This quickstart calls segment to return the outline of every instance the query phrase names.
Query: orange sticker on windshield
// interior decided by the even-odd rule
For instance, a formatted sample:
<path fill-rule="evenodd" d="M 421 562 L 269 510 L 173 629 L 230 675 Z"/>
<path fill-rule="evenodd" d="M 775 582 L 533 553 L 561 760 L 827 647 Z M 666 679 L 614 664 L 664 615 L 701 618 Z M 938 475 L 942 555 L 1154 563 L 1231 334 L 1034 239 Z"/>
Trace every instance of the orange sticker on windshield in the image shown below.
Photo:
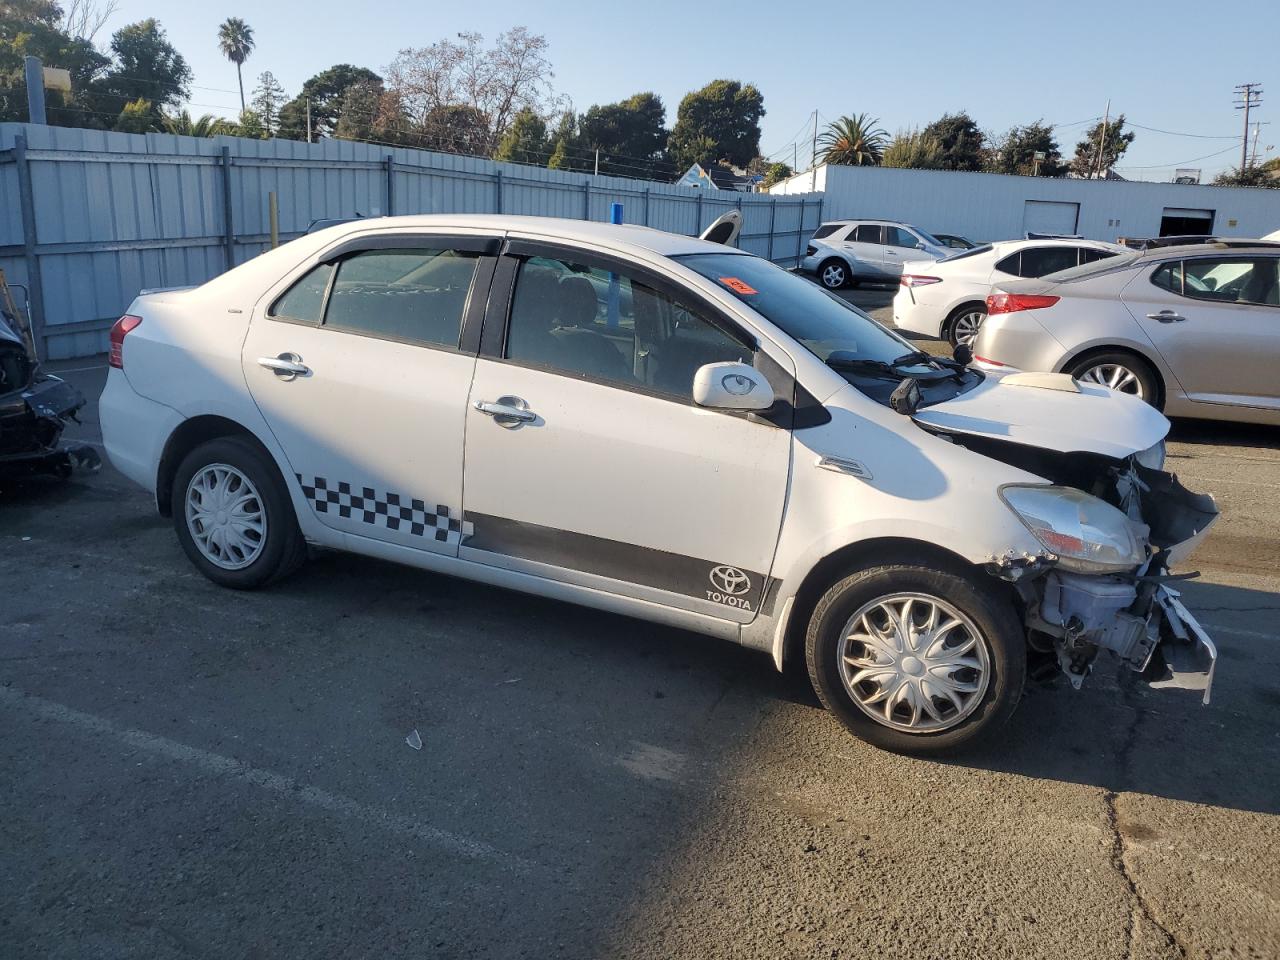
<path fill-rule="evenodd" d="M 738 278 L 734 277 L 720 277 L 719 281 L 735 292 L 742 295 L 751 295 L 758 294 L 756 290 Z"/>

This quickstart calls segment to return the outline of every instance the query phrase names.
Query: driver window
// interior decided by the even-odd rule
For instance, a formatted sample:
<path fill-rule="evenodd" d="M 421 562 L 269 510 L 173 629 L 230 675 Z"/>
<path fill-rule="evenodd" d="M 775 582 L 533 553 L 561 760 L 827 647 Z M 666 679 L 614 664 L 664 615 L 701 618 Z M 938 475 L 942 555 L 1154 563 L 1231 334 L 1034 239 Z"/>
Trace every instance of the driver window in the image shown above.
<path fill-rule="evenodd" d="M 904 229 L 897 227 L 887 227 L 886 230 L 888 234 L 887 243 L 888 245 L 911 249 L 915 249 L 920 242 L 916 237 Z"/>
<path fill-rule="evenodd" d="M 630 276 L 570 261 L 538 257 L 525 260 L 519 268 L 508 324 L 505 358 L 572 376 L 669 396 L 690 402 L 694 375 L 703 364 L 725 361 L 752 362 L 752 351 L 719 327 L 703 318 L 698 311 Z"/>

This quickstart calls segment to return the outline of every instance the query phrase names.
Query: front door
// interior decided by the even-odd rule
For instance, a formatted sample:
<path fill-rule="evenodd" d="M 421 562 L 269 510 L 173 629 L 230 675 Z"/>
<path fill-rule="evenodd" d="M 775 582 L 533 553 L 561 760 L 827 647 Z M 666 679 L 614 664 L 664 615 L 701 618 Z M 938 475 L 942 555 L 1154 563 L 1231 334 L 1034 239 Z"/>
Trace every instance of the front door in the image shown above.
<path fill-rule="evenodd" d="M 509 312 L 496 280 L 467 414 L 464 558 L 740 622 L 749 622 L 759 609 L 778 536 L 787 489 L 790 431 L 756 417 L 697 408 L 690 399 L 694 372 L 704 364 L 761 357 L 728 320 L 673 294 L 671 284 L 623 262 L 596 260 L 592 254 L 517 247 L 522 256 L 505 258 L 497 276 L 515 274 Z"/>
<path fill-rule="evenodd" d="M 325 525 L 354 536 L 369 537 L 419 549 L 455 555 L 461 538 L 462 462 L 466 402 L 476 355 L 459 349 L 460 333 L 469 301 L 481 312 L 494 260 L 482 252 L 496 247 L 496 240 L 411 236 L 380 239 L 372 249 L 347 249 L 337 259 L 316 264 L 282 292 L 258 305 L 243 350 L 243 367 L 249 389 L 279 443 L 316 518 Z"/>
<path fill-rule="evenodd" d="M 901 276 L 903 263 L 915 259 L 933 259 L 920 248 L 921 241 L 906 229 L 894 226 L 885 226 L 884 269 L 886 273 Z"/>
<path fill-rule="evenodd" d="M 1277 269 L 1280 257 L 1256 256 L 1212 256 L 1167 262 L 1140 274 L 1123 290 L 1121 298 L 1136 321 L 1148 335 L 1189 397 L 1194 401 L 1280 408 L 1280 287 Z"/>

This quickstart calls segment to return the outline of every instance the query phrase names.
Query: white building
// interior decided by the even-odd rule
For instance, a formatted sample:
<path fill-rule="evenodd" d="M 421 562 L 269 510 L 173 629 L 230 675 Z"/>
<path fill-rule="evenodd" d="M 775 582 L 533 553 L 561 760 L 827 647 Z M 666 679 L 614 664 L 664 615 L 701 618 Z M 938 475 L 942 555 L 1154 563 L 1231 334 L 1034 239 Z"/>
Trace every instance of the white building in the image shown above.
<path fill-rule="evenodd" d="M 1017 238 L 1028 232 L 1074 234 L 1097 240 L 1197 233 L 1256 238 L 1280 229 L 1280 189 L 1221 187 L 1207 185 L 1108 180 L 1055 179 L 980 173 L 830 165 L 823 165 L 772 186 L 770 193 L 825 192 L 823 219 L 871 218 L 903 220 L 927 231 L 961 235 L 977 241 Z"/>

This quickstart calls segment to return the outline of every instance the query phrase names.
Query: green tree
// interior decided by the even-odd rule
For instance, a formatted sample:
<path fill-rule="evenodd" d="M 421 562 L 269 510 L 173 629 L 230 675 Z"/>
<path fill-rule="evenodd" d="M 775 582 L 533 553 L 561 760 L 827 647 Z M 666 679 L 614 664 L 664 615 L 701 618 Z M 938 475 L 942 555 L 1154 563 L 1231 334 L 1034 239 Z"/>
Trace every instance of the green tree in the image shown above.
<path fill-rule="evenodd" d="M 1258 187 L 1276 189 L 1280 189 L 1280 179 L 1275 160 L 1263 165 L 1252 165 L 1244 169 L 1234 168 L 1219 174 L 1212 181 L 1214 185 L 1245 187 Z"/>
<path fill-rule="evenodd" d="M 589 153 L 600 150 L 600 172 L 635 177 L 651 177 L 663 162 L 665 147 L 669 134 L 665 127 L 665 106 L 656 94 L 645 92 L 636 94 L 618 103 L 592 106 L 579 120 L 579 136 L 583 149 Z"/>
<path fill-rule="evenodd" d="M 975 122 L 965 111 L 954 114 L 947 114 L 926 126 L 922 132 L 924 136 L 935 140 L 940 144 L 943 156 L 942 169 L 969 171 L 976 171 L 982 168 L 985 137 Z"/>
<path fill-rule="evenodd" d="M 230 17 L 220 25 L 218 33 L 218 43 L 221 53 L 236 66 L 242 112 L 247 109 L 245 98 L 242 71 L 242 67 L 255 46 L 252 29 L 242 18 Z"/>
<path fill-rule="evenodd" d="M 114 33 L 110 45 L 114 55 L 111 67 L 94 85 L 98 109 L 117 116 L 129 102 L 141 99 L 149 101 L 158 125 L 164 108 L 176 106 L 188 99 L 192 73 L 184 58 L 168 41 L 164 30 L 153 17 L 124 27 Z"/>
<path fill-rule="evenodd" d="M 210 114 L 206 114 L 194 119 L 187 110 L 184 109 L 177 113 L 163 116 L 163 125 L 166 132 L 177 135 L 208 138 L 220 135 L 233 135 L 236 131 L 235 125 L 224 119 Z"/>
<path fill-rule="evenodd" d="M 250 105 L 252 110 L 259 116 L 264 127 L 269 135 L 274 135 L 279 125 L 279 112 L 287 98 L 283 88 L 270 71 L 265 71 L 258 76 L 258 84 L 254 91 Z"/>
<path fill-rule="evenodd" d="M 768 165 L 764 171 L 762 185 L 766 188 L 783 181 L 787 179 L 793 175 L 793 169 L 788 165 L 781 162 L 776 162 Z"/>
<path fill-rule="evenodd" d="M 1059 145 L 1053 133 L 1053 128 L 1041 120 L 1030 124 L 1012 127 L 992 145 L 985 168 L 989 172 L 1016 175 L 1054 177 L 1062 176 L 1066 169 L 1062 161 Z M 1045 156 L 1037 162 L 1035 156 L 1038 151 Z"/>
<path fill-rule="evenodd" d="M 566 170 L 570 169 L 570 163 L 567 151 L 565 140 L 560 139 L 555 142 L 555 146 L 547 163 L 547 169 Z"/>
<path fill-rule="evenodd" d="M 879 120 L 864 113 L 853 116 L 843 116 L 830 124 L 819 138 L 820 156 L 823 162 L 841 165 L 878 165 L 888 141 L 888 134 L 878 126 Z"/>
<path fill-rule="evenodd" d="M 765 113 L 762 94 L 754 85 L 720 79 L 688 94 L 682 99 L 668 141 L 668 150 L 676 166 L 683 171 L 696 162 L 705 166 L 723 160 L 743 168 L 759 153 L 760 130 L 759 121 Z"/>
<path fill-rule="evenodd" d="M 235 131 L 235 135 L 246 138 L 255 139 L 270 139 L 270 133 L 260 114 L 253 109 L 249 108 L 241 112 Z"/>
<path fill-rule="evenodd" d="M 382 91 L 382 78 L 368 69 L 347 64 L 338 64 L 313 76 L 305 82 L 299 95 L 280 108 L 278 136 L 289 139 L 306 139 L 307 105 L 309 100 L 312 122 L 313 139 L 318 136 L 332 136 L 348 89 L 358 83 L 368 83 Z"/>
<path fill-rule="evenodd" d="M 335 138 L 362 141 L 385 140 L 380 124 L 381 116 L 381 104 L 384 93 L 380 84 L 362 81 L 351 85 L 344 95 L 341 108 L 334 132 Z"/>
<path fill-rule="evenodd" d="M 1078 176 L 1086 178 L 1104 176 L 1118 161 L 1136 137 L 1133 131 L 1124 131 L 1125 116 L 1121 113 L 1117 118 L 1106 123 L 1105 133 L 1103 120 L 1094 125 L 1077 144 L 1075 155 L 1070 164 L 1071 171 Z"/>
<path fill-rule="evenodd" d="M 917 130 L 897 133 L 882 152 L 881 166 L 894 168 L 943 169 L 945 154 L 940 142 L 935 138 Z"/>
<path fill-rule="evenodd" d="M 524 108 L 517 113 L 494 154 L 494 160 L 543 165 L 547 162 L 551 153 L 545 120 L 530 108 Z"/>
<path fill-rule="evenodd" d="M 153 106 L 149 101 L 142 99 L 129 102 L 125 105 L 115 123 L 113 129 L 120 132 L 143 134 L 156 129 L 155 124 Z"/>
<path fill-rule="evenodd" d="M 48 91 L 46 95 L 47 120 L 52 125 L 102 127 L 113 121 L 123 104 L 103 117 L 98 115 L 89 93 L 91 84 L 109 64 L 109 59 L 95 49 L 89 39 L 75 36 L 63 28 L 63 11 L 52 0 L 8 0 L 0 3 L 0 121 L 26 121 L 28 117 L 23 58 L 28 55 L 39 57 L 46 66 L 67 69 L 71 72 L 72 92 L 66 96 L 60 91 Z"/>

